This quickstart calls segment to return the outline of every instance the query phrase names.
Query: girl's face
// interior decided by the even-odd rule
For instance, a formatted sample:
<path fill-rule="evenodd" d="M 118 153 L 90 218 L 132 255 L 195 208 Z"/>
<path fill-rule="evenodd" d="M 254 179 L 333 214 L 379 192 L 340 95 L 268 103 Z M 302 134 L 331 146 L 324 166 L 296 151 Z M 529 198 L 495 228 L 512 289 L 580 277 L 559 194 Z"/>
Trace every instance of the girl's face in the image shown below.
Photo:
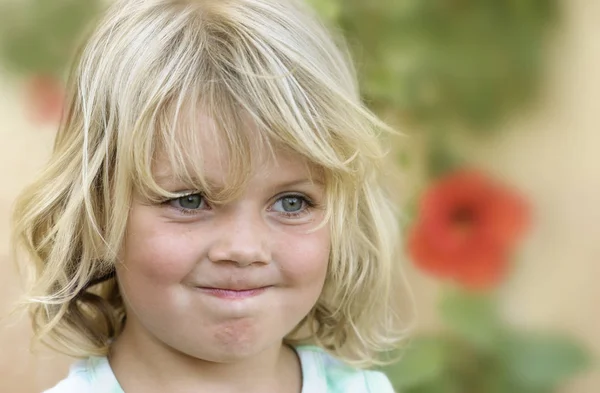
<path fill-rule="evenodd" d="M 136 197 L 131 208 L 122 256 L 123 263 L 118 267 L 117 274 L 127 313 L 127 322 L 124 333 L 159 344 L 199 359 L 217 362 L 236 361 L 282 344 L 281 340 L 307 315 L 318 299 L 325 280 L 330 250 L 330 238 L 328 226 L 312 231 L 323 219 L 324 188 L 318 179 L 310 180 L 311 174 L 302 159 L 293 153 L 279 152 L 274 160 L 265 160 L 257 166 L 241 196 L 230 203 L 214 206 L 204 200 L 197 190 L 190 190 L 176 181 L 164 156 L 157 158 L 155 173 L 160 184 L 166 189 L 186 196 L 160 204 L 150 204 Z M 221 185 L 225 180 L 227 157 L 214 149 L 205 149 L 204 165 L 206 176 L 212 184 Z M 213 146 L 207 135 L 203 137 L 204 146 Z"/>

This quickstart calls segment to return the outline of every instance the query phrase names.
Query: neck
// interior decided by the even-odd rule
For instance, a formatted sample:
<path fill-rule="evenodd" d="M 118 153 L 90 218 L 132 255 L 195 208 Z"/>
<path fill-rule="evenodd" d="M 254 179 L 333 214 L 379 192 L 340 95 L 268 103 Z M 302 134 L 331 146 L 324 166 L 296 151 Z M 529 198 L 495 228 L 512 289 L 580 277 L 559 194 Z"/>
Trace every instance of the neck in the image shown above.
<path fill-rule="evenodd" d="M 212 362 L 200 359 L 175 350 L 147 335 L 139 333 L 135 327 L 126 326 L 122 333 L 112 346 L 109 360 L 114 373 L 122 388 L 127 393 L 163 391 L 192 392 L 196 393 L 205 392 L 243 393 L 258 392 L 290 392 L 299 393 L 301 389 L 301 375 L 300 364 L 295 351 L 280 342 L 253 356 L 232 362 Z"/>

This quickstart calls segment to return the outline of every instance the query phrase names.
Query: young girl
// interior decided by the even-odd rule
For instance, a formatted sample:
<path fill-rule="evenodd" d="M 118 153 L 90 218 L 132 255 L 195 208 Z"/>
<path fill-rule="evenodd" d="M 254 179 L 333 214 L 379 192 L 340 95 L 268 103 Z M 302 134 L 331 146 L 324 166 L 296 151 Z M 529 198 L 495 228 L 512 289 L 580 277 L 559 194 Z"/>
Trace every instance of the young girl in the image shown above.
<path fill-rule="evenodd" d="M 56 393 L 77 392 L 245 392 L 393 392 L 383 373 L 363 370 L 378 363 L 377 353 L 393 348 L 402 334 L 391 302 L 400 283 L 394 280 L 398 236 L 390 203 L 382 187 L 383 156 L 377 136 L 388 128 L 361 104 L 354 74 L 342 51 L 314 16 L 300 4 L 285 0 L 123 0 L 113 5 L 81 53 L 70 87 L 69 104 L 50 162 L 39 179 L 20 196 L 16 207 L 15 238 L 33 270 L 28 305 L 37 338 L 70 355 L 83 358 L 73 366 L 68 377 L 48 392 Z"/>

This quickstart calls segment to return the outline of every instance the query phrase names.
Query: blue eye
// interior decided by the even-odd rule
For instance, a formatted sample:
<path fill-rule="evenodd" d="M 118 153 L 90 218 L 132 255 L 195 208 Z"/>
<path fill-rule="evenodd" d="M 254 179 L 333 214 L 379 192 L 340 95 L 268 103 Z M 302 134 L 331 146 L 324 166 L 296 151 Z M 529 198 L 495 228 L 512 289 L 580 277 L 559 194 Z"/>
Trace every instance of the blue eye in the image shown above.
<path fill-rule="evenodd" d="M 171 205 L 177 208 L 188 210 L 198 210 L 203 208 L 206 203 L 204 197 L 200 194 L 191 194 L 189 195 L 183 196 L 169 201 Z"/>
<path fill-rule="evenodd" d="M 292 196 L 294 197 L 285 197 L 281 199 L 281 205 L 284 211 L 287 212 L 296 212 L 302 209 L 303 206 L 305 202 L 303 199 L 296 196 Z"/>
<path fill-rule="evenodd" d="M 313 205 L 309 199 L 303 196 L 299 195 L 288 195 L 280 198 L 275 202 L 272 208 L 273 210 L 283 214 L 283 215 L 292 217 L 306 212 Z"/>

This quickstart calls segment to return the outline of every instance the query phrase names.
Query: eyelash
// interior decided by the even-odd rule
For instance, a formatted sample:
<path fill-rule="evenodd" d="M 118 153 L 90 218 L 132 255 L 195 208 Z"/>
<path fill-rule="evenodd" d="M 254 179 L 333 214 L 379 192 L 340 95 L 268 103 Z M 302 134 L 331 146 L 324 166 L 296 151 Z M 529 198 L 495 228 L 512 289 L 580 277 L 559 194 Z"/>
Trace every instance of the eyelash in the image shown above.
<path fill-rule="evenodd" d="M 305 204 L 305 208 L 297 212 L 276 212 L 286 218 L 297 218 L 307 213 L 312 209 L 316 207 L 316 204 L 308 197 L 302 194 L 293 194 L 286 194 L 278 197 L 272 205 L 281 200 L 287 198 L 298 198 Z M 196 195 L 200 196 L 203 202 L 207 203 L 203 194 L 195 192 L 183 195 L 179 197 L 166 200 L 160 203 L 163 205 L 176 209 L 182 214 L 190 216 L 198 214 L 202 209 L 188 209 L 178 206 L 173 205 L 173 203 L 184 198 Z"/>
<path fill-rule="evenodd" d="M 304 195 L 300 194 L 286 194 L 279 197 L 275 200 L 275 203 L 283 199 L 288 198 L 299 198 L 304 205 L 305 203 L 305 207 L 301 210 L 297 212 L 276 212 L 287 218 L 297 218 L 310 212 L 310 210 L 316 207 L 316 205 L 311 199 Z"/>
<path fill-rule="evenodd" d="M 195 192 L 196 193 L 191 193 L 185 194 L 175 198 L 165 200 L 160 204 L 162 205 L 173 208 L 182 214 L 191 216 L 199 214 L 200 209 L 194 210 L 196 209 L 187 209 L 180 206 L 177 206 L 173 203 L 175 202 L 191 196 L 197 195 L 201 197 L 203 202 L 207 203 L 203 194 Z"/>

